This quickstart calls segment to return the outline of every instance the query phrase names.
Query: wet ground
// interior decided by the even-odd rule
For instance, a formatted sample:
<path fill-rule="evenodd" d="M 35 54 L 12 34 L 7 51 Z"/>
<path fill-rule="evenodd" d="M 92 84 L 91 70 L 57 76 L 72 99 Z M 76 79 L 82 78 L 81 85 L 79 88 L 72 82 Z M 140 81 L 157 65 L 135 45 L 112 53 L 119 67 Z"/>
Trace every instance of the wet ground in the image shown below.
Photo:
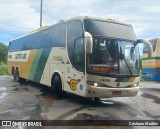
<path fill-rule="evenodd" d="M 115 98 L 101 99 L 101 101 L 96 103 L 74 95 L 66 94 L 65 98 L 61 99 L 58 99 L 53 91 L 48 88 L 44 86 L 29 82 L 21 84 L 13 81 L 11 77 L 5 76 L 0 76 L 0 120 L 160 120 L 160 84 L 151 82 L 140 82 L 140 91 L 136 97 L 127 97 Z M 109 128 L 114 129 L 121 129 L 128 128 L 126 129 L 135 128 L 150 128 L 148 127 L 140 127 L 136 126 L 132 127 L 120 126 L 121 127 L 107 126 L 108 127 L 102 126 L 87 126 L 83 127 L 78 125 L 76 128 L 93 129 L 91 128 L 98 129 L 105 129 Z M 67 126 L 63 127 L 57 126 L 55 128 L 74 128 L 76 127 Z M 21 129 L 27 129 L 27 127 L 15 127 Z M 54 127 L 41 127 L 45 129 L 49 129 Z M 6 129 L 10 127 L 2 127 Z M 159 128 L 157 127 L 151 127 L 154 128 Z"/>

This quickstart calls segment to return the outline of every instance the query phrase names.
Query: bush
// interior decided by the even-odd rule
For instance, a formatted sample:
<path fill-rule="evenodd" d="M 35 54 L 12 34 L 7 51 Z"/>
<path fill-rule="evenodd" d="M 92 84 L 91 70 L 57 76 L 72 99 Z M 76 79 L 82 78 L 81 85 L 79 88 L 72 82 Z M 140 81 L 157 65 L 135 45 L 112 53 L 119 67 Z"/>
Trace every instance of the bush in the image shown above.
<path fill-rule="evenodd" d="M 0 63 L 0 75 L 6 75 L 7 73 L 7 69 L 8 69 L 6 64 L 2 63 Z"/>
<path fill-rule="evenodd" d="M 8 48 L 5 44 L 1 43 L 0 44 L 0 63 L 2 61 L 6 63 L 7 61 L 7 54 Z"/>

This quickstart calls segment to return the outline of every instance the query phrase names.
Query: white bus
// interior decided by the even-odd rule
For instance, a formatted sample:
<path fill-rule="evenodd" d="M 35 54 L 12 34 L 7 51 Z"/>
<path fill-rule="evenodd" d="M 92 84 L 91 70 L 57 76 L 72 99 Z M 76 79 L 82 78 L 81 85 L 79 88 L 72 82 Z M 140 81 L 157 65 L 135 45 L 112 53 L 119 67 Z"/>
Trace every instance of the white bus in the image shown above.
<path fill-rule="evenodd" d="M 62 21 L 56 24 L 43 29 L 28 34 L 19 38 L 13 40 L 9 42 L 8 63 L 8 72 L 13 76 L 16 81 L 30 80 L 38 83 L 46 85 L 55 89 L 56 93 L 58 97 L 62 97 L 64 91 L 75 94 L 80 96 L 93 98 L 110 97 L 134 96 L 138 93 L 139 87 L 139 67 L 139 53 L 136 40 L 135 34 L 131 25 L 123 23 L 113 20 L 105 18 L 89 17 L 76 17 L 69 20 Z"/>

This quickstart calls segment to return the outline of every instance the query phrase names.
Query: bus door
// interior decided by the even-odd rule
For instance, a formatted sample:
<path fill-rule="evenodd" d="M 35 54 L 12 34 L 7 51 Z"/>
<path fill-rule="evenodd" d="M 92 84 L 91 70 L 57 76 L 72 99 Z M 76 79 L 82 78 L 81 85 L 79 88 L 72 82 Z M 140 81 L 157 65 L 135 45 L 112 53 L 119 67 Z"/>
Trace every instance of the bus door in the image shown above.
<path fill-rule="evenodd" d="M 71 61 L 70 59 L 71 63 L 70 64 L 66 64 L 65 67 L 65 83 L 66 83 L 64 88 L 65 90 L 70 92 L 73 93 L 77 94 L 81 96 L 83 95 L 85 88 L 84 89 L 85 79 L 84 71 L 85 67 L 84 68 L 85 64 L 84 61 L 85 63 L 84 49 L 83 38 L 80 38 L 76 40 L 75 43 L 73 55 Z"/>

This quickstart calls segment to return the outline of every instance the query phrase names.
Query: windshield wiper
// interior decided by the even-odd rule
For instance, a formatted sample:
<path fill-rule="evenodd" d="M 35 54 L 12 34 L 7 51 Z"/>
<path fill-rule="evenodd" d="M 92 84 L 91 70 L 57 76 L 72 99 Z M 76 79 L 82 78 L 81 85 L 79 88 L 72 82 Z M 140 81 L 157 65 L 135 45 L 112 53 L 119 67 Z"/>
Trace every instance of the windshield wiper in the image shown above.
<path fill-rule="evenodd" d="M 133 75 L 131 70 L 125 58 L 124 59 L 124 60 L 129 71 L 131 75 Z"/>
<path fill-rule="evenodd" d="M 124 61 L 128 69 L 130 74 L 132 75 L 130 76 L 133 76 L 132 72 L 125 58 L 126 57 L 122 57 L 122 58 Z M 122 56 L 122 48 L 120 46 L 120 50 Z"/>

